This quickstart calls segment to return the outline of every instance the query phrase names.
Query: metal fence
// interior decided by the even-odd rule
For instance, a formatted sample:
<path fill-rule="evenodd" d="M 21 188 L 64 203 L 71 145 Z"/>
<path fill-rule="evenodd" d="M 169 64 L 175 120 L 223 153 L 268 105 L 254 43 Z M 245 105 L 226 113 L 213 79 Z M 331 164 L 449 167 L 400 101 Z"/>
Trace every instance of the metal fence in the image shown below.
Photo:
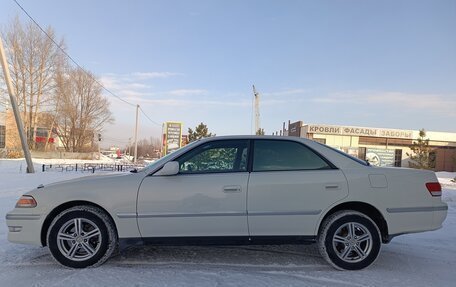
<path fill-rule="evenodd" d="M 84 172 L 95 173 L 95 171 L 102 171 L 123 172 L 130 171 L 130 170 L 142 168 L 144 167 L 144 165 L 126 164 L 114 164 L 92 163 L 77 163 L 73 164 L 42 164 L 42 172 Z"/>

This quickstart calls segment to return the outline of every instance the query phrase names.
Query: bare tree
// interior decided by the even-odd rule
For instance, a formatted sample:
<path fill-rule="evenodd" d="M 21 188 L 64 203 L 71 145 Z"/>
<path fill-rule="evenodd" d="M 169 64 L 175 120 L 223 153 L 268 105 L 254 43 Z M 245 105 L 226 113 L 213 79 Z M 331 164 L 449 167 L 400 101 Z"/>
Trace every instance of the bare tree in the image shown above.
<path fill-rule="evenodd" d="M 101 130 L 104 125 L 113 121 L 112 115 L 109 109 L 109 102 L 106 98 L 102 96 L 100 85 L 96 82 L 94 75 L 89 72 L 79 68 L 69 70 L 68 74 L 63 75 L 59 80 L 56 93 L 59 102 L 57 109 L 56 125 L 58 128 L 59 136 L 66 150 L 74 152 L 82 152 L 94 149 L 94 137 Z"/>
<path fill-rule="evenodd" d="M 49 27 L 46 30 L 46 35 L 31 21 L 23 25 L 17 16 L 9 25 L 1 30 L 6 43 L 13 84 L 21 111 L 24 123 L 24 128 L 28 135 L 29 148 L 37 149 L 36 139 L 38 126 L 47 128 L 47 138 L 45 138 L 44 149 L 46 150 L 53 133 L 57 130 L 60 139 L 66 150 L 77 152 L 95 149 L 94 135 L 100 131 L 105 124 L 113 121 L 109 107 L 109 101 L 101 95 L 101 88 L 91 73 L 79 68 L 75 69 L 71 68 L 66 57 L 60 48 L 65 49 L 63 40 L 57 41 L 53 29 Z M 58 46 L 53 42 L 60 42 Z"/>
<path fill-rule="evenodd" d="M 48 27 L 45 32 L 51 37 L 49 38 L 31 21 L 23 25 L 17 16 L 3 31 L 3 36 L 6 42 L 13 85 L 18 99 L 18 103 L 21 109 L 23 115 L 24 127 L 28 135 L 28 142 L 31 149 L 36 148 L 35 141 L 40 113 L 46 110 L 46 105 L 51 106 L 52 97 L 50 96 L 54 87 L 55 61 L 60 51 L 51 39 L 57 42 L 60 42 L 60 46 L 64 46 L 63 40 L 58 41 L 52 28 Z"/>
<path fill-rule="evenodd" d="M 52 112 L 50 109 L 50 125 L 48 125 L 47 138 L 44 146 L 44 150 L 47 151 L 50 140 L 54 133 L 57 129 L 57 118 L 59 114 L 64 96 L 69 92 L 69 85 L 67 82 L 71 68 L 66 57 L 63 53 L 59 53 L 57 57 L 56 56 L 54 78 L 55 86 L 52 94 L 53 96 L 53 101 Z"/>
<path fill-rule="evenodd" d="M 161 142 L 160 138 L 158 138 L 150 137 L 149 139 L 145 138 L 138 141 L 138 155 L 139 157 L 152 158 L 156 158 L 160 157 L 161 143 Z"/>

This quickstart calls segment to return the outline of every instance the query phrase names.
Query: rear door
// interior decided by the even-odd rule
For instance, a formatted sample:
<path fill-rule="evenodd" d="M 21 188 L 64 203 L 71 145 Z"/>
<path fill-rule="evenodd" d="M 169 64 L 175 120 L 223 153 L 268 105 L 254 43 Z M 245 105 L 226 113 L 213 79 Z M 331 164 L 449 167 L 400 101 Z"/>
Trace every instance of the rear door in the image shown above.
<path fill-rule="evenodd" d="M 289 140 L 254 140 L 252 172 L 250 176 L 247 202 L 248 210 L 249 231 L 251 236 L 272 235 L 314 235 L 317 221 L 322 211 L 332 204 L 342 199 L 348 195 L 348 189 L 346 180 L 342 172 L 312 150 L 300 142 Z"/>

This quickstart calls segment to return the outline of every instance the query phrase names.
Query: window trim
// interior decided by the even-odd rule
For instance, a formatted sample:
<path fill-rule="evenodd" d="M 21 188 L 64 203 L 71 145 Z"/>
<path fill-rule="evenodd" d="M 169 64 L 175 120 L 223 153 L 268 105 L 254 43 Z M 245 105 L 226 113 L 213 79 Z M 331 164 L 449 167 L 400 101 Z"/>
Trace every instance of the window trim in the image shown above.
<path fill-rule="evenodd" d="M 214 140 L 202 143 L 194 147 L 194 148 L 175 158 L 171 161 L 179 161 L 180 158 L 183 157 L 194 150 L 203 146 L 206 144 L 208 144 L 220 142 L 227 142 L 231 141 L 240 142 L 245 141 L 248 143 L 246 144 L 247 150 L 247 161 L 246 170 L 222 171 L 209 171 L 190 173 L 183 173 L 179 172 L 176 176 L 190 176 L 194 175 L 211 174 L 224 174 L 239 173 L 243 173 L 250 172 L 249 169 L 249 163 L 251 151 L 251 144 L 252 140 L 248 139 L 221 139 L 219 140 Z"/>
<path fill-rule="evenodd" d="M 326 145 L 316 142 L 318 144 L 322 146 L 347 158 L 363 166 L 370 167 L 372 166 L 366 161 L 350 155 L 342 151 L 332 147 L 328 145 Z"/>
<path fill-rule="evenodd" d="M 280 172 L 303 171 L 316 171 L 332 170 L 336 170 L 340 169 L 336 166 L 330 161 L 320 153 L 311 147 L 299 141 L 278 139 L 253 139 L 255 140 L 251 140 L 251 148 L 250 153 L 252 154 L 251 159 L 249 172 Z M 257 141 L 270 141 L 289 142 L 298 144 L 308 149 L 316 155 L 325 162 L 328 166 L 328 168 L 310 169 L 292 169 L 270 170 L 264 170 L 254 171 L 253 168 L 253 164 L 255 148 L 255 146 L 254 142 Z"/>
<path fill-rule="evenodd" d="M 207 172 L 189 173 L 180 173 L 180 172 L 177 174 L 172 176 L 192 176 L 201 175 L 222 174 L 226 174 L 243 173 L 250 173 L 246 170 L 244 171 L 219 171 Z"/>

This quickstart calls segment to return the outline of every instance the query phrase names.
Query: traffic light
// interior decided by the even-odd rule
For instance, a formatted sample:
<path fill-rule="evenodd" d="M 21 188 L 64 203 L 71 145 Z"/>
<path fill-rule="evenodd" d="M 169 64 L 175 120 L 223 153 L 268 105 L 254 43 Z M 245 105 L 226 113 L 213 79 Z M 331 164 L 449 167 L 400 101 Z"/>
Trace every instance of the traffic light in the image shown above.
<path fill-rule="evenodd" d="M 101 133 L 98 133 L 98 141 L 101 141 L 102 140 Z"/>

